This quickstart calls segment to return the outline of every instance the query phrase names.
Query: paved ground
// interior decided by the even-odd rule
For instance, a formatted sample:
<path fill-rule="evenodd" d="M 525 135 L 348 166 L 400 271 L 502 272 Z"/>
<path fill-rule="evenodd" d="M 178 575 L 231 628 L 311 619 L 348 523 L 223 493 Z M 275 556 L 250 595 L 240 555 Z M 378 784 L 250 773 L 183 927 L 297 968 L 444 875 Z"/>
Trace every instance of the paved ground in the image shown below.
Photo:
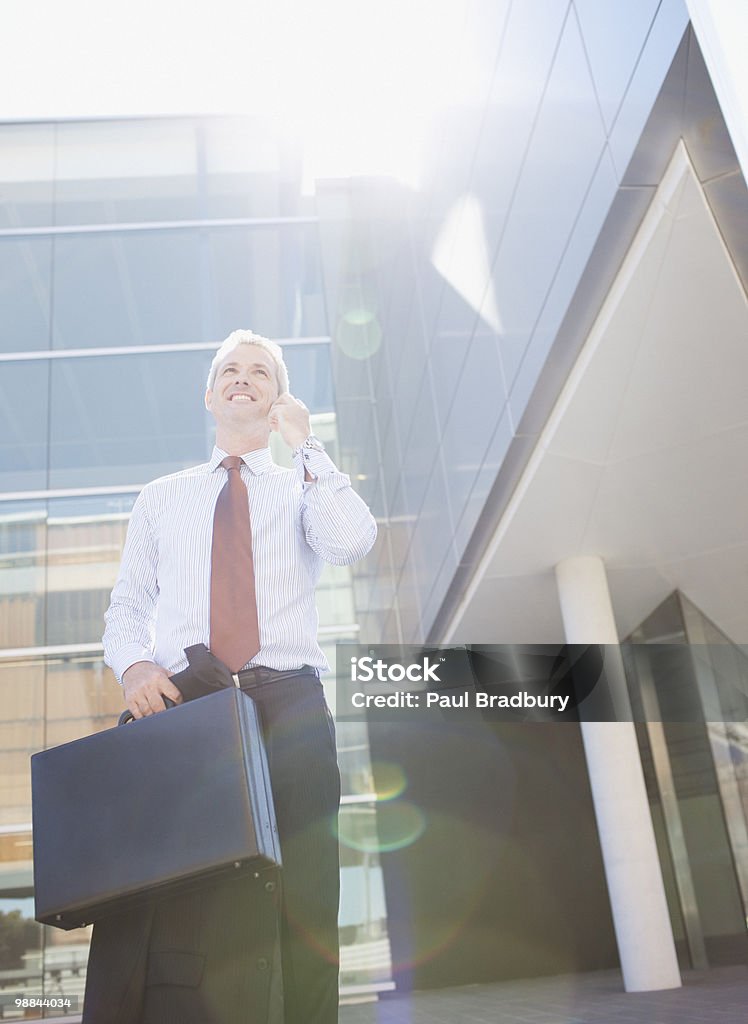
<path fill-rule="evenodd" d="M 620 972 L 612 971 L 482 985 L 415 993 L 410 997 L 388 996 L 375 1003 L 345 1006 L 341 1009 L 340 1024 L 748 1024 L 748 965 L 685 973 L 683 988 L 664 992 L 628 994 L 623 992 Z"/>
<path fill-rule="evenodd" d="M 385 996 L 380 1001 L 342 1006 L 339 1024 L 748 1024 L 748 969 L 747 965 L 685 973 L 683 988 L 664 992 L 629 994 L 623 992 L 620 972 L 611 971 L 481 985 L 414 993 L 411 997 Z M 77 1024 L 78 1015 L 55 1019 L 61 1024 Z M 57 1024 L 49 1019 L 44 1024 Z"/>

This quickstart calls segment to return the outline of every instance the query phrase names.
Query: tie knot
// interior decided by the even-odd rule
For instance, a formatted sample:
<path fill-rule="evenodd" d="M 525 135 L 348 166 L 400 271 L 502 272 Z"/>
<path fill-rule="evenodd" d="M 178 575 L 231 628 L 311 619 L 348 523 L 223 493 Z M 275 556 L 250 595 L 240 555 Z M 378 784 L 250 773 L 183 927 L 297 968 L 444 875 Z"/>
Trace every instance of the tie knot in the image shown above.
<path fill-rule="evenodd" d="M 243 460 L 238 456 L 228 456 L 222 460 L 221 465 L 228 471 L 234 469 L 238 470 L 243 463 Z"/>

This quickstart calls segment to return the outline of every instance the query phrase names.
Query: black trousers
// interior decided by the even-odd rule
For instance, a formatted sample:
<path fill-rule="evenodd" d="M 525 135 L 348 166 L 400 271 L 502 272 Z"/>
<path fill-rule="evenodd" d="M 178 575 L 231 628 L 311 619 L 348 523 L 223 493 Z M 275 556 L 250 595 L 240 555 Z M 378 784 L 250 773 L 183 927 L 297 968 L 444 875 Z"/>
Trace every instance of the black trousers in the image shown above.
<path fill-rule="evenodd" d="M 306 676 L 266 683 L 249 691 L 258 706 L 263 724 L 283 862 L 280 935 L 285 1015 L 285 1024 L 337 1024 L 339 957 L 338 931 L 339 883 L 339 862 L 337 820 L 340 797 L 340 777 L 337 763 L 334 726 L 319 679 Z"/>
<path fill-rule="evenodd" d="M 337 923 L 339 895 L 339 868 L 336 818 L 341 794 L 333 725 L 320 682 L 307 675 L 266 682 L 247 690 L 258 705 L 265 738 L 283 862 L 280 880 L 273 869 L 250 879 L 232 879 L 156 903 L 146 911 L 132 911 L 103 920 L 94 926 L 83 1018 L 85 1024 L 273 1024 L 279 1020 L 281 974 L 284 1024 L 337 1024 L 339 957 Z"/>

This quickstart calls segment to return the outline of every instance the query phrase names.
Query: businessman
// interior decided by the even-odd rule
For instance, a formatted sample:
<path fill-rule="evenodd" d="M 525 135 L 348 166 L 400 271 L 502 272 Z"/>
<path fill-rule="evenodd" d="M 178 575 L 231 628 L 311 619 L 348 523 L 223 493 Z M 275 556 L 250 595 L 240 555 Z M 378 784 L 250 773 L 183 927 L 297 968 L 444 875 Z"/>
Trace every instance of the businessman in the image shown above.
<path fill-rule="evenodd" d="M 165 710 L 164 697 L 179 703 L 183 696 L 170 678 L 187 666 L 186 648 L 202 643 L 227 666 L 236 681 L 258 704 L 266 741 L 283 862 L 281 940 L 285 1024 L 336 1024 L 338 995 L 337 915 L 339 887 L 338 853 L 334 825 L 340 793 L 332 723 L 318 675 L 329 667 L 318 644 L 314 589 L 324 562 L 347 565 L 363 557 L 374 543 L 377 528 L 369 510 L 311 432 L 309 410 L 289 393 L 288 375 L 279 346 L 248 331 L 234 331 L 218 349 L 210 369 L 204 403 L 216 422 L 216 444 L 209 462 L 147 484 L 134 505 L 120 570 L 106 617 L 105 658 L 122 684 L 127 705 L 136 719 Z M 182 1024 L 189 1024 L 191 989 L 195 1024 L 228 1024 L 245 1019 L 229 992 L 236 974 L 236 1003 L 242 1001 L 247 972 L 239 962 L 231 972 L 215 961 L 220 942 L 209 937 L 221 927 L 206 927 L 226 891 L 192 914 L 204 923 L 194 939 L 208 975 L 222 970 L 223 1009 L 211 1010 L 200 997 L 202 970 L 189 974 L 194 960 L 175 959 L 174 981 L 141 958 L 140 970 L 145 979 L 141 1024 L 164 1024 L 171 1014 Z M 270 432 L 277 431 L 294 452 L 292 471 L 273 463 L 268 445 Z M 171 947 L 185 931 L 182 904 L 173 921 L 157 922 Z M 92 1020 L 102 1002 L 102 987 L 94 977 L 87 992 L 84 1020 Z M 111 950 L 97 951 L 95 934 L 90 969 L 111 964 Z"/>

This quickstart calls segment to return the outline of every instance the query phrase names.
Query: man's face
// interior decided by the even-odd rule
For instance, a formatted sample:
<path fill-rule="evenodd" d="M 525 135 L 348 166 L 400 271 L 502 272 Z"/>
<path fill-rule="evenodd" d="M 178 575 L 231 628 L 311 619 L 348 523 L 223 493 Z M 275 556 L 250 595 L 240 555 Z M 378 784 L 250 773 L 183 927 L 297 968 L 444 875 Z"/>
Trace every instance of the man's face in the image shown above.
<path fill-rule="evenodd" d="M 240 344 L 219 364 L 212 389 L 206 391 L 205 404 L 218 423 L 224 423 L 239 427 L 243 425 L 254 425 L 261 421 L 266 421 L 271 406 L 278 397 L 278 389 L 275 364 L 271 356 L 260 347 L 252 344 Z"/>

